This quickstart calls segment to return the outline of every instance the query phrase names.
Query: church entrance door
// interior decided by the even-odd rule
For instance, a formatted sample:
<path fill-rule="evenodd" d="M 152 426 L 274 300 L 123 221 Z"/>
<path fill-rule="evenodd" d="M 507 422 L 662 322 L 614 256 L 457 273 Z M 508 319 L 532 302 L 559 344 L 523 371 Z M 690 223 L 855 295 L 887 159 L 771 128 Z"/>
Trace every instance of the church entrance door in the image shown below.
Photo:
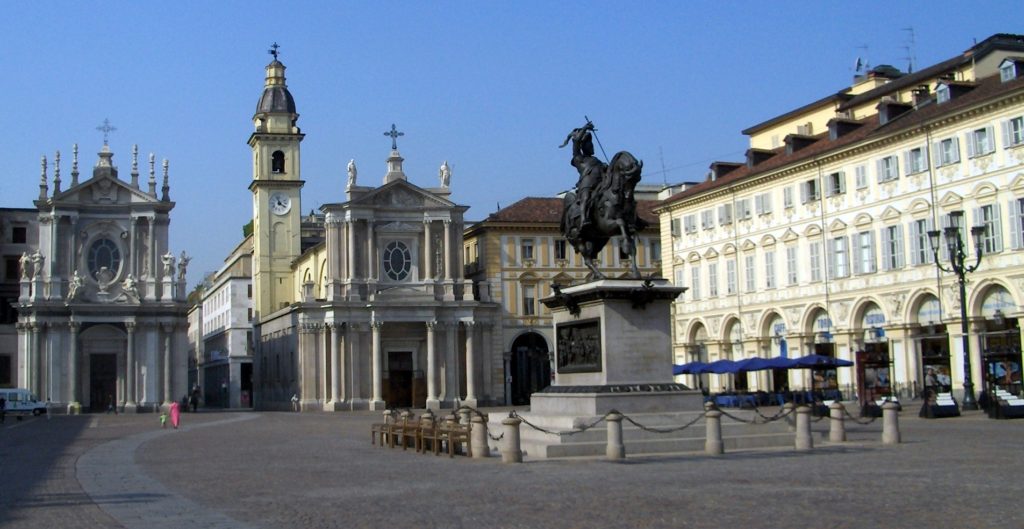
<path fill-rule="evenodd" d="M 117 354 L 92 354 L 89 358 L 89 411 L 94 412 L 101 412 L 106 411 L 108 403 L 113 402 L 116 407 Z"/>
<path fill-rule="evenodd" d="M 390 351 L 388 355 L 388 393 L 386 399 L 386 405 L 390 408 L 408 408 L 412 406 L 413 367 L 412 351 Z"/>
<path fill-rule="evenodd" d="M 535 332 L 528 332 L 516 338 L 512 346 L 512 350 L 510 366 L 511 374 L 511 396 L 513 405 L 522 405 L 529 404 L 531 394 L 543 390 L 551 384 L 551 368 L 547 343 L 543 336 Z"/>

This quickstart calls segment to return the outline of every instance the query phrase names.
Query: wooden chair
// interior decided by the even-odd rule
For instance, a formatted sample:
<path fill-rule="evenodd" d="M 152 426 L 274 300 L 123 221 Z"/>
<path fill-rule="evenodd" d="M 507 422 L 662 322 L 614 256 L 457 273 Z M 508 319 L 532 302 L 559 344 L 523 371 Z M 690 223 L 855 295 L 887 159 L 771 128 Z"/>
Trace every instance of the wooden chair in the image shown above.
<path fill-rule="evenodd" d="M 377 444 L 378 439 L 381 447 L 385 445 L 386 440 L 390 439 L 392 429 L 395 425 L 392 410 L 386 410 L 383 412 L 384 418 L 384 423 L 376 423 L 371 425 L 371 444 Z"/>
<path fill-rule="evenodd" d="M 415 448 L 418 426 L 415 414 L 407 410 L 400 413 L 400 421 L 393 430 L 390 447 L 394 448 L 395 444 L 400 443 L 404 451 L 411 445 Z"/>
<path fill-rule="evenodd" d="M 439 427 L 439 432 L 440 442 L 447 443 L 447 450 L 449 457 L 453 457 L 460 449 L 466 456 L 472 456 L 470 437 L 470 429 L 469 425 L 463 425 L 458 422 L 458 418 L 454 415 L 446 416 L 444 421 Z"/>
<path fill-rule="evenodd" d="M 438 425 L 435 417 L 431 411 L 427 410 L 420 418 L 415 441 L 416 451 L 422 453 L 426 453 L 428 442 L 431 448 L 436 454 L 438 450 Z"/>

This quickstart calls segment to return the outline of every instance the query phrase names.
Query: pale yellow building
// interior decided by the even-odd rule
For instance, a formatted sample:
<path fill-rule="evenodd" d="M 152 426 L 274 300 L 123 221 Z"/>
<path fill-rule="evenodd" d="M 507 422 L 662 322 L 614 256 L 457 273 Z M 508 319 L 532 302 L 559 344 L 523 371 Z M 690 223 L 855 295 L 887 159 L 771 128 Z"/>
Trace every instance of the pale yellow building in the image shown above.
<path fill-rule="evenodd" d="M 674 303 L 674 346 L 676 362 L 820 353 L 854 361 L 856 366 L 818 375 L 814 387 L 837 388 L 868 397 L 887 392 L 889 375 L 902 395 L 912 395 L 937 379 L 961 398 L 965 369 L 957 277 L 936 268 L 927 232 L 949 226 L 951 212 L 965 211 L 963 226 L 971 265 L 977 255 L 967 232 L 971 226 L 985 226 L 984 255 L 967 288 L 971 377 L 977 391 L 998 384 L 1020 391 L 1020 318 L 1024 313 L 1024 72 L 1024 37 L 999 34 L 952 58 L 909 75 L 881 66 L 856 78 L 852 87 L 744 130 L 751 140 L 745 163 L 713 163 L 708 180 L 667 199 L 659 207 L 665 276 L 690 289 Z M 810 371 L 713 376 L 700 382 L 715 390 L 729 387 L 769 390 L 812 386 Z M 947 251 L 940 248 L 941 263 L 948 265 Z M 691 375 L 679 380 L 697 385 Z"/>
<path fill-rule="evenodd" d="M 552 295 L 551 284 L 569 285 L 587 280 L 592 274 L 559 231 L 564 200 L 556 197 L 528 197 L 495 212 L 465 230 L 463 248 L 467 278 L 474 282 L 479 300 L 498 303 L 501 308 L 500 323 L 497 328 L 504 368 L 506 402 L 515 405 L 528 404 L 530 394 L 549 386 L 552 374 L 550 354 L 554 352 L 551 313 L 539 300 Z M 637 264 L 643 275 L 658 275 L 661 268 L 661 244 L 656 216 L 651 212 L 659 189 L 646 190 L 641 186 L 637 189 L 639 215 L 651 224 L 639 233 Z M 619 239 L 614 237 L 602 251 L 599 267 L 608 277 L 619 277 L 630 273 L 629 257 L 619 252 Z"/>

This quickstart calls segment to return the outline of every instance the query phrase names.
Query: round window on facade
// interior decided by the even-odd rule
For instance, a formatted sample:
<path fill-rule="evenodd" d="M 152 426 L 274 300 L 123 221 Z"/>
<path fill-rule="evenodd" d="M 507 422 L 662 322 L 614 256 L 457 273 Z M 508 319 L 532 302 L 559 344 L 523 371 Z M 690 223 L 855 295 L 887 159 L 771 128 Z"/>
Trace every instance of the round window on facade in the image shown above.
<path fill-rule="evenodd" d="M 388 278 L 394 281 L 402 281 L 408 278 L 411 266 L 411 255 L 407 246 L 403 243 L 399 241 L 392 241 L 384 247 L 383 256 L 383 268 L 385 273 Z"/>
<path fill-rule="evenodd" d="M 89 271 L 93 278 L 100 279 L 100 272 L 105 268 L 111 277 L 116 277 L 121 263 L 121 257 L 119 247 L 112 241 L 108 239 L 99 239 L 92 243 L 87 254 L 87 266 Z"/>

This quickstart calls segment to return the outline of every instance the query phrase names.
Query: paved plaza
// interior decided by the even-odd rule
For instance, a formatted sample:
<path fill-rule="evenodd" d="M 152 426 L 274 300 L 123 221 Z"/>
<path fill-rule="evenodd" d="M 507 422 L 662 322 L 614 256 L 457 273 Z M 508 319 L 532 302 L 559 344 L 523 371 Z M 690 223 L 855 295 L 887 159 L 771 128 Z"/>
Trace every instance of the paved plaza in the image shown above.
<path fill-rule="evenodd" d="M 0 499 L 0 528 L 115 528 L 208 527 L 243 528 L 412 527 L 428 528 L 647 527 L 952 528 L 1022 527 L 1018 483 L 1024 469 L 1020 452 L 1024 421 L 993 421 L 976 412 L 957 418 L 929 421 L 916 418 L 916 407 L 908 405 L 901 417 L 902 445 L 882 446 L 880 421 L 864 426 L 847 423 L 850 443 L 830 444 L 815 436 L 816 448 L 810 452 L 775 449 L 735 452 L 716 458 L 699 453 L 633 457 L 619 464 L 601 460 L 531 460 L 519 465 L 502 464 L 499 457 L 481 460 L 429 456 L 370 446 L 369 426 L 380 419 L 379 413 L 205 413 L 183 415 L 182 429 L 160 429 L 156 415 L 87 415 L 9 420 L 0 427 L 0 474 L 5 482 Z M 813 426 L 824 431 L 827 420 Z"/>

